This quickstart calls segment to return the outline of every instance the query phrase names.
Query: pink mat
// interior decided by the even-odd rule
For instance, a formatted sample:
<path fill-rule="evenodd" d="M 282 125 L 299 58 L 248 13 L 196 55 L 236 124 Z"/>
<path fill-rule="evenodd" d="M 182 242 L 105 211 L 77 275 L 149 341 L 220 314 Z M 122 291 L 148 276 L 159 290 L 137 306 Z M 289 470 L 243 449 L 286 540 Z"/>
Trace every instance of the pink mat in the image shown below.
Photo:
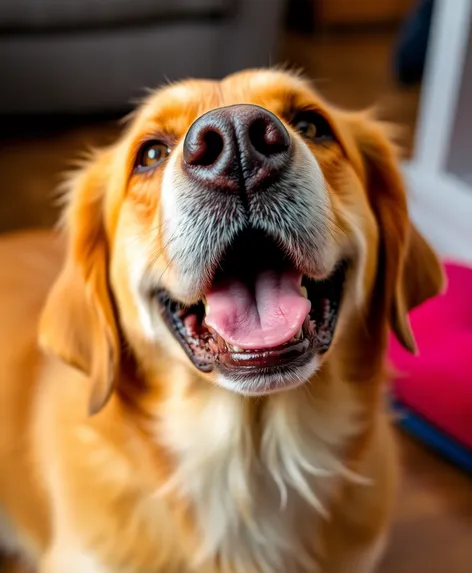
<path fill-rule="evenodd" d="M 390 360 L 397 373 L 394 383 L 394 391 L 395 397 L 441 430 L 467 447 L 472 448 L 472 269 L 453 263 L 445 264 L 448 284 L 446 293 L 427 302 L 412 312 L 410 317 L 419 352 L 419 356 L 414 356 L 405 351 L 392 336 L 390 346 Z"/>

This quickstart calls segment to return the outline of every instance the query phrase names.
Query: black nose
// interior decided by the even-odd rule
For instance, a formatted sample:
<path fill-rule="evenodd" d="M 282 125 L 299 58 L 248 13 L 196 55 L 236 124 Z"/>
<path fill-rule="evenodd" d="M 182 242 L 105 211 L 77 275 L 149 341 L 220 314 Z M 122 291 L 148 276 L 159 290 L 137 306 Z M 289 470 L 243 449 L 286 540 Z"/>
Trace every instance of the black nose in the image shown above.
<path fill-rule="evenodd" d="M 189 176 L 195 181 L 217 190 L 243 191 L 251 193 L 263 188 L 278 178 L 286 167 L 290 159 L 291 141 L 288 131 L 277 117 L 267 110 L 256 105 L 240 104 L 216 109 L 203 115 L 192 124 L 185 138 L 183 149 L 184 166 Z"/>

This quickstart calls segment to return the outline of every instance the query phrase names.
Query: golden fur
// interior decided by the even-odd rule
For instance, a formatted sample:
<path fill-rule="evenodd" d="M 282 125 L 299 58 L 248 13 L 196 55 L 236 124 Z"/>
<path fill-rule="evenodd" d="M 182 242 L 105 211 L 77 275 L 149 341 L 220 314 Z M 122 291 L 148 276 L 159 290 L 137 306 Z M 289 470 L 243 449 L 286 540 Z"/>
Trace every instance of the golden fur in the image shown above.
<path fill-rule="evenodd" d="M 397 461 L 384 399 L 384 357 L 389 326 L 407 349 L 416 350 L 406 313 L 441 289 L 442 273 L 436 257 L 408 219 L 406 198 L 393 146 L 388 141 L 384 127 L 367 114 L 343 112 L 328 106 L 303 80 L 283 72 L 259 70 L 232 75 L 221 82 L 187 81 L 158 90 L 140 107 L 117 144 L 97 152 L 71 180 L 64 218 L 65 241 L 45 231 L 4 236 L 0 242 L 0 372 L 0 548 L 19 555 L 42 573 L 367 573 L 375 568 L 387 530 L 396 482 Z M 172 290 L 177 279 L 163 237 L 162 203 L 166 185 L 163 168 L 137 178 L 131 171 L 139 143 L 159 131 L 172 134 L 176 142 L 170 162 L 181 153 L 181 141 L 193 120 L 209 109 L 242 102 L 264 106 L 285 121 L 290 108 L 318 108 L 332 125 L 337 140 L 328 146 L 306 145 L 323 172 L 331 207 L 332 255 L 341 249 L 350 256 L 351 265 L 335 340 L 316 374 L 302 387 L 261 398 L 247 398 L 219 387 L 215 374 L 197 373 L 165 328 L 153 330 L 137 295 L 137 278 L 143 268 L 153 267 Z"/>

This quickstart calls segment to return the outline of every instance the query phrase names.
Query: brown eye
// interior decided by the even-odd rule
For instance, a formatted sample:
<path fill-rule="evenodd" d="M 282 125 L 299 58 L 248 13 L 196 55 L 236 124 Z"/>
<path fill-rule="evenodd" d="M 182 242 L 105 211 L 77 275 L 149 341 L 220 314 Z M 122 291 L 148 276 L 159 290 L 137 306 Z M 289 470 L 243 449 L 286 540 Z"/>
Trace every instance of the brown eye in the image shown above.
<path fill-rule="evenodd" d="M 135 169 L 139 170 L 154 167 L 158 165 L 169 155 L 170 151 L 168 147 L 165 143 L 158 141 L 149 141 L 142 146 L 138 154 Z"/>
<path fill-rule="evenodd" d="M 293 121 L 294 128 L 306 139 L 315 142 L 319 142 L 334 139 L 333 133 L 327 120 L 321 115 L 315 112 L 308 111 L 310 112 L 303 112 L 297 115 Z"/>
<path fill-rule="evenodd" d="M 304 120 L 300 120 L 295 126 L 298 132 L 304 137 L 311 139 L 315 139 L 317 131 L 316 126 L 313 122 L 308 121 Z"/>

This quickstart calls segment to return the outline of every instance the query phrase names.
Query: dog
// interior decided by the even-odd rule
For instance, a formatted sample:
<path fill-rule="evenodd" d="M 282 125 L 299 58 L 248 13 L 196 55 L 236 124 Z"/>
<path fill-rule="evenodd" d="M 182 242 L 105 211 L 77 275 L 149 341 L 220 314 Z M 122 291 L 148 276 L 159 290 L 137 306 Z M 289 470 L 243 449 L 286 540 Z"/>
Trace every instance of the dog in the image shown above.
<path fill-rule="evenodd" d="M 95 152 L 68 180 L 61 232 L 18 232 L 1 238 L 0 408 L 0 546 L 40 573 L 373 573 L 386 542 L 397 480 L 398 463 L 386 400 L 386 348 L 391 331 L 408 351 L 416 352 L 408 312 L 443 289 L 443 274 L 436 255 L 408 217 L 407 199 L 389 129 L 369 113 L 339 110 L 326 103 L 303 78 L 281 70 L 242 71 L 219 81 L 189 80 L 167 86 L 149 96 L 132 116 L 118 142 Z"/>

